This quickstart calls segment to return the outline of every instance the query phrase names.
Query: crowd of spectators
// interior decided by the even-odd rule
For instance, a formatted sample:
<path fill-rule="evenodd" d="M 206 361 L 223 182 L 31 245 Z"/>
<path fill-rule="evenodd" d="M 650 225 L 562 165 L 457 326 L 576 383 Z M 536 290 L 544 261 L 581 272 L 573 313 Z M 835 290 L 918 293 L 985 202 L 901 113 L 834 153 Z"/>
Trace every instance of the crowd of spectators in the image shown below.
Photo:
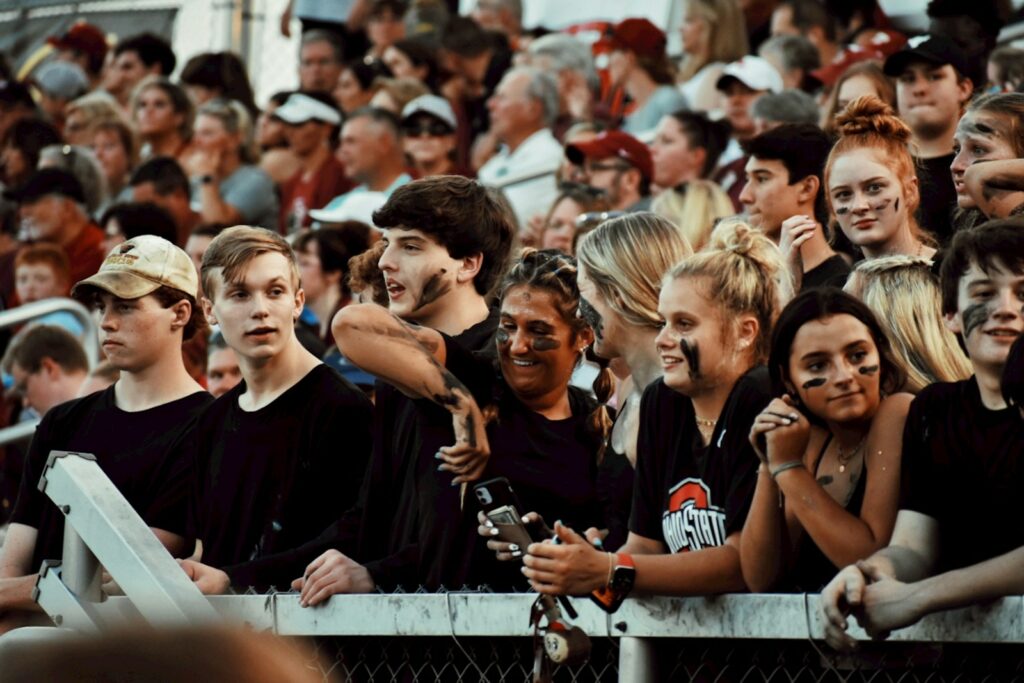
<path fill-rule="evenodd" d="M 0 303 L 7 309 L 68 295 L 95 311 L 102 359 L 85 358 L 83 325 L 71 315 L 51 312 L 5 338 L 3 423 L 41 419 L 30 443 L 4 447 L 0 520 L 9 523 L 0 553 L 0 633 L 40 617 L 31 593 L 41 561 L 61 555 L 62 515 L 36 486 L 51 449 L 89 452 L 203 592 L 292 587 L 309 608 L 340 592 L 473 586 L 564 595 L 819 591 L 830 643 L 847 649 L 851 614 L 874 636 L 913 623 L 927 613 L 1024 591 L 1024 465 L 1024 127 L 1024 50 L 996 44 L 1003 3 L 930 1 L 928 34 L 905 35 L 869 0 L 682 0 L 682 55 L 669 55 L 665 31 L 644 17 L 596 24 L 599 34 L 524 28 L 520 0 L 479 0 L 465 17 L 453 2 L 292 2 L 281 21 L 285 35 L 301 25 L 294 89 L 256 102 L 243 60 L 230 52 L 176 55 L 165 39 L 145 32 L 110 44 L 102 28 L 84 22 L 49 38 L 55 54 L 26 80 L 0 82 Z M 472 485 L 509 481 L 532 544 L 479 510 Z"/>

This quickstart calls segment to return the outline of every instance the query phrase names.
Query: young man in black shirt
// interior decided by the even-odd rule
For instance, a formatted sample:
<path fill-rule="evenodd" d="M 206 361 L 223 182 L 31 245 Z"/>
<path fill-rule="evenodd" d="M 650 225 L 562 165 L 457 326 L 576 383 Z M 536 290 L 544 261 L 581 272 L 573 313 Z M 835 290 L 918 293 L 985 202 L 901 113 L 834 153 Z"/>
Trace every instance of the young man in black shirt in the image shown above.
<path fill-rule="evenodd" d="M 106 257 L 97 274 L 76 284 L 72 296 L 94 307 L 100 315 L 100 342 L 108 361 L 120 370 L 120 378 L 111 388 L 56 406 L 47 412 L 33 437 L 18 498 L 0 560 L 0 631 L 17 624 L 27 611 L 39 611 L 31 596 L 41 560 L 62 558 L 63 515 L 36 487 L 52 449 L 93 453 L 99 465 L 172 553 L 190 553 L 181 531 L 188 474 L 175 456 L 178 444 L 200 411 L 213 400 L 188 374 L 182 360 L 182 342 L 204 326 L 196 299 L 199 280 L 188 254 L 160 237 L 144 235 L 120 244 Z"/>
<path fill-rule="evenodd" d="M 877 637 L 915 622 L 924 615 L 1024 591 L 1024 503 L 1019 493 L 1024 485 L 1024 420 L 1016 407 L 1007 405 L 1001 390 L 1002 373 L 1012 344 L 1024 331 L 1024 218 L 996 220 L 956 234 L 941 267 L 943 307 L 950 329 L 961 335 L 976 374 L 966 381 L 933 384 L 921 391 L 910 406 L 903 437 L 902 501 L 889 546 L 853 566 L 843 569 L 823 591 L 821 599 L 828 641 L 837 648 L 852 648 L 856 642 L 846 633 L 847 617 L 852 611 L 868 633 Z"/>
<path fill-rule="evenodd" d="M 749 159 L 745 168 L 747 181 L 739 197 L 752 224 L 759 228 L 783 250 L 798 290 L 821 286 L 843 286 L 850 271 L 848 263 L 830 247 L 823 228 L 828 222 L 828 211 L 825 203 L 822 175 L 831 145 L 829 138 L 819 127 L 811 124 L 785 124 L 765 132 L 742 144 Z"/>
<path fill-rule="evenodd" d="M 486 300 L 505 268 L 515 227 L 510 208 L 493 191 L 463 177 L 447 176 L 419 180 L 397 189 L 374 218 L 387 244 L 379 263 L 387 285 L 390 313 L 408 322 L 428 326 L 449 335 L 468 350 L 488 347 L 497 321 Z M 335 592 L 352 592 L 416 581 L 408 572 L 416 563 L 413 541 L 416 534 L 407 497 L 420 442 L 415 403 L 389 385 L 378 383 L 372 421 L 373 449 L 358 501 L 315 539 L 301 547 L 259 559 L 231 573 L 235 585 L 282 585 L 300 576 L 313 579 L 309 587 L 336 586 Z M 300 580 L 295 587 L 302 588 L 306 581 Z M 223 583 L 209 589 L 223 589 Z"/>
<path fill-rule="evenodd" d="M 252 560 L 298 547 L 308 541 L 354 503 L 370 451 L 371 404 L 364 394 L 304 348 L 295 335 L 295 324 L 304 304 L 295 255 L 286 241 L 274 232 L 238 225 L 219 234 L 203 255 L 203 303 L 208 319 L 219 326 L 225 340 L 237 355 L 243 381 L 218 399 L 198 420 L 187 449 L 194 462 L 190 529 L 202 543 L 202 564 L 187 561 L 183 566 L 202 589 L 225 588 L 229 577 Z"/>
<path fill-rule="evenodd" d="M 395 191 L 373 220 L 383 231 L 387 246 L 379 261 L 387 286 L 390 314 L 408 323 L 432 328 L 449 336 L 466 350 L 488 349 L 497 323 L 496 311 L 490 311 L 487 300 L 506 268 L 516 225 L 512 211 L 500 195 L 474 181 L 453 175 L 418 180 Z M 420 561 L 416 544 L 419 529 L 448 521 L 418 518 L 414 506 L 408 504 L 418 480 L 427 474 L 436 474 L 438 460 L 419 458 L 423 441 L 418 425 L 421 411 L 431 409 L 403 395 L 389 385 L 378 384 L 374 421 L 374 453 L 359 507 L 349 512 L 336 528 L 333 540 L 292 585 L 302 591 L 303 604 L 315 604 L 338 592 L 361 592 L 379 586 L 390 589 L 400 585 L 414 587 L 422 581 L 416 571 Z M 340 528 L 354 518 L 359 526 L 347 531 Z"/>
<path fill-rule="evenodd" d="M 954 136 L 963 106 L 971 97 L 974 86 L 968 75 L 968 63 L 963 51 L 946 36 L 934 35 L 912 39 L 904 49 L 888 57 L 884 65 L 885 74 L 896 79 L 898 114 L 912 130 L 920 187 L 921 200 L 918 217 L 921 226 L 936 236 L 942 246 L 949 242 L 954 231 L 952 212 L 956 205 L 956 192 L 950 167 L 954 159 Z"/>

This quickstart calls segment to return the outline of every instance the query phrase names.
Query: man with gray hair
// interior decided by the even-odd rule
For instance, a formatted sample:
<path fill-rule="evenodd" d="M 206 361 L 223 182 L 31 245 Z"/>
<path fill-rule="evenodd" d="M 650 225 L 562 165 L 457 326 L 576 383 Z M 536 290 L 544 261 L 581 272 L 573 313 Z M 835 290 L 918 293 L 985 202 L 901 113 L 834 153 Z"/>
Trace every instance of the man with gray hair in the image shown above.
<path fill-rule="evenodd" d="M 531 41 L 523 56 L 524 64 L 556 76 L 560 98 L 559 119 L 570 123 L 577 120 L 588 120 L 592 119 L 593 95 L 598 86 L 598 79 L 590 48 L 575 37 L 562 33 L 551 33 Z M 554 129 L 559 130 L 562 126 L 556 125 Z"/>
<path fill-rule="evenodd" d="M 819 109 L 813 97 L 804 91 L 791 88 L 778 93 L 768 93 L 757 99 L 752 106 L 751 114 L 754 121 L 755 129 L 758 135 L 783 124 L 808 124 L 817 125 L 820 115 Z"/>
<path fill-rule="evenodd" d="M 5 198 L 18 203 L 21 222 L 20 230 L 24 240 L 34 242 L 48 242 L 60 246 L 67 254 L 71 269 L 70 276 L 71 281 L 83 280 L 97 272 L 105 256 L 103 246 L 104 232 L 92 222 L 86 209 L 86 199 L 82 185 L 76 177 L 67 171 L 56 168 L 47 168 L 35 172 L 21 187 L 5 192 Z"/>
<path fill-rule="evenodd" d="M 525 229 L 531 216 L 546 212 L 556 197 L 557 189 L 555 174 L 562 161 L 563 149 L 551 131 L 559 112 L 559 96 L 557 83 L 553 77 L 534 67 L 519 67 L 508 71 L 488 101 L 492 132 L 502 144 L 500 151 L 481 167 L 478 173 L 479 182 L 502 190 L 511 204 L 521 228 Z"/>
<path fill-rule="evenodd" d="M 808 38 L 802 35 L 776 35 L 762 44 L 758 51 L 759 55 L 775 67 L 782 74 L 784 87 L 802 90 L 811 94 L 820 87 L 820 82 L 811 76 L 811 72 L 817 70 L 822 66 L 817 48 Z"/>
<path fill-rule="evenodd" d="M 335 87 L 342 70 L 343 51 L 336 34 L 324 29 L 315 29 L 303 33 L 301 40 L 299 66 L 299 89 L 308 92 L 331 92 Z"/>

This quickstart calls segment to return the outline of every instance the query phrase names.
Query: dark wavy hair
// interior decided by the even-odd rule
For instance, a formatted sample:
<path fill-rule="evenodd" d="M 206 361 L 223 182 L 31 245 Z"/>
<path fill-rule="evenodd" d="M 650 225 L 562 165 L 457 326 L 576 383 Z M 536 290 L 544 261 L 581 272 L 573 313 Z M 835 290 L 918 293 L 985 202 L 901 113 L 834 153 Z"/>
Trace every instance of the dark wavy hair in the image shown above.
<path fill-rule="evenodd" d="M 878 352 L 880 361 L 880 388 L 883 393 L 890 394 L 900 391 L 906 381 L 906 374 L 893 353 L 890 341 L 870 308 L 857 298 L 835 287 L 823 287 L 806 290 L 797 296 L 783 309 L 773 329 L 769 359 L 769 369 L 774 395 L 789 393 L 786 383 L 791 381 L 789 375 L 789 364 L 793 342 L 797 333 L 806 323 L 835 315 L 850 315 L 865 325 L 870 332 Z M 813 422 L 817 416 L 809 415 L 809 419 Z"/>

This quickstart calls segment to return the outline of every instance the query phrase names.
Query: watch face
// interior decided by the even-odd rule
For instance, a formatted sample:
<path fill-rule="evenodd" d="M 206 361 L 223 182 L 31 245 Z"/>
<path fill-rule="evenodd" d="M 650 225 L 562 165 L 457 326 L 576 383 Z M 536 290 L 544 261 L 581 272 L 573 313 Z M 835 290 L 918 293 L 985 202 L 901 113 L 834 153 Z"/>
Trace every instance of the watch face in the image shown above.
<path fill-rule="evenodd" d="M 633 587 L 635 580 L 635 567 L 615 566 L 611 587 L 618 593 L 629 592 Z"/>

